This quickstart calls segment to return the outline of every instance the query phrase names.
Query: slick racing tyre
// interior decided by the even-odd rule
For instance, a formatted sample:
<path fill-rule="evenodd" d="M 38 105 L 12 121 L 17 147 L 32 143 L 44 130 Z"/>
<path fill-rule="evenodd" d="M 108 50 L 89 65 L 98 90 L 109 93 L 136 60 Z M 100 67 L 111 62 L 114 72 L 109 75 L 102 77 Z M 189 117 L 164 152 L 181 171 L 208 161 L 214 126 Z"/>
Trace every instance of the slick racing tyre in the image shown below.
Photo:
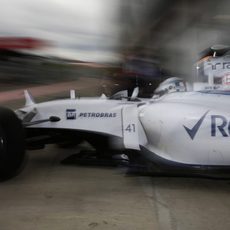
<path fill-rule="evenodd" d="M 21 121 L 19 120 L 14 112 L 8 109 L 0 107 L 0 181 L 6 180 L 12 177 L 17 175 L 21 170 L 25 160 L 25 139 L 24 130 Z"/>

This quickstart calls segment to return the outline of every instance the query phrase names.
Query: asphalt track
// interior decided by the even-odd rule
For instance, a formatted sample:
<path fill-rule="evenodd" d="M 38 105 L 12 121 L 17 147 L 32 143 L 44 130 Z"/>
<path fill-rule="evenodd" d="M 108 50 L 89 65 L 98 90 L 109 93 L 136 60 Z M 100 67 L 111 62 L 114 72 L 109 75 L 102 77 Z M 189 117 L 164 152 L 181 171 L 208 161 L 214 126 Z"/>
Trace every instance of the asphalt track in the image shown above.
<path fill-rule="evenodd" d="M 0 230 L 9 230 L 21 229 L 28 230 L 47 230 L 53 229 L 57 230 L 96 229 L 120 229 L 129 230 L 138 229 L 171 230 L 182 229 L 191 230 L 212 229 L 225 230 L 230 228 L 230 222 L 229 218 L 230 212 L 230 181 L 193 178 L 155 177 L 128 176 L 124 168 L 104 167 L 91 167 L 72 165 L 73 166 L 59 164 L 61 160 L 70 154 L 75 153 L 78 149 L 59 149 L 54 146 L 50 146 L 44 150 L 34 151 L 29 152 L 30 158 L 23 172 L 14 179 L 0 184 Z"/>

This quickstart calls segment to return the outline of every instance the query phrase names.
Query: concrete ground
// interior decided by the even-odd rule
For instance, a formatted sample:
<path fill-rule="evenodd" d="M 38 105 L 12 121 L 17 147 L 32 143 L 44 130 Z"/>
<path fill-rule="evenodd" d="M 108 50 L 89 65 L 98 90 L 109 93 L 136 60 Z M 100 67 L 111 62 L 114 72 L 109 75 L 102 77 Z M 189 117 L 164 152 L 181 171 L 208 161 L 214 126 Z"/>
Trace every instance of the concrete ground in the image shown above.
<path fill-rule="evenodd" d="M 61 165 L 59 161 L 77 150 L 58 149 L 54 145 L 43 150 L 29 151 L 29 160 L 23 172 L 15 178 L 0 184 L 0 230 L 7 230 L 21 229 L 26 230 L 47 230 L 53 229 L 57 230 L 108 229 L 140 230 L 144 229 L 179 230 L 215 229 L 222 230 L 230 229 L 230 180 L 214 180 L 208 179 L 153 177 L 127 176 L 124 169 L 104 167 L 86 167 L 74 165 Z"/>

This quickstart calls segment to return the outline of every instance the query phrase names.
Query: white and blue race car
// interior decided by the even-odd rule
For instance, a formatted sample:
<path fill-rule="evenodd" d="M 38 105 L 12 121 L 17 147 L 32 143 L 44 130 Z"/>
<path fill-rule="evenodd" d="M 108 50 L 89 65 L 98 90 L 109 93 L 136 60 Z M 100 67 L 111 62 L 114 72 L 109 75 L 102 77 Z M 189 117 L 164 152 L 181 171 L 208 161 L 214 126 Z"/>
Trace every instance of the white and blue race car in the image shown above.
<path fill-rule="evenodd" d="M 24 165 L 25 149 L 36 149 L 43 148 L 46 144 L 67 142 L 77 144 L 85 139 L 96 148 L 96 157 L 111 157 L 119 151 L 126 154 L 131 162 L 145 164 L 147 170 L 159 173 L 170 172 L 171 175 L 188 174 L 205 175 L 213 170 L 224 172 L 230 169 L 230 96 L 229 91 L 215 90 L 194 91 L 188 92 L 180 79 L 172 78 L 162 83 L 156 91 L 157 95 L 150 99 L 141 99 L 137 97 L 138 92 L 136 88 L 131 98 L 127 98 L 127 93 L 123 91 L 108 99 L 104 94 L 98 98 L 76 98 L 73 90 L 69 99 L 57 100 L 40 103 L 35 103 L 29 93 L 25 90 L 26 105 L 14 112 L 7 109 L 0 109 L 0 177 L 2 181 L 17 174 Z"/>

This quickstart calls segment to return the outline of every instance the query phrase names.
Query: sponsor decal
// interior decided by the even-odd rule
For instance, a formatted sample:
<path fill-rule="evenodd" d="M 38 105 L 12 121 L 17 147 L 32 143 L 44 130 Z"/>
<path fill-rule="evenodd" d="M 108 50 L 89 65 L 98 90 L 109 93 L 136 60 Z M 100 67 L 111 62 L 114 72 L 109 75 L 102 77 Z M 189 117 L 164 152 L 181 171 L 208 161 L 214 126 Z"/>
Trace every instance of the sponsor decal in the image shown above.
<path fill-rule="evenodd" d="M 76 119 L 76 109 L 67 109 L 66 112 L 66 119 L 68 120 L 72 120 Z"/>
<path fill-rule="evenodd" d="M 197 132 L 199 129 L 204 120 L 204 119 L 209 111 L 207 111 L 196 123 L 192 128 L 189 128 L 184 125 L 184 127 L 186 131 L 192 140 L 193 140 L 197 133 Z"/>
<path fill-rule="evenodd" d="M 73 120 L 77 118 L 115 118 L 117 115 L 117 113 L 107 112 L 81 112 L 77 114 L 76 111 L 76 109 L 67 109 L 66 112 L 66 119 L 69 120 Z"/>
<path fill-rule="evenodd" d="M 103 112 L 80 112 L 78 116 L 80 118 L 113 118 L 117 116 L 117 113 Z"/>
<path fill-rule="evenodd" d="M 222 69 L 226 70 L 224 69 L 230 69 L 230 62 L 219 62 L 213 63 L 215 62 L 211 62 L 206 64 L 212 67 L 210 68 L 213 70 Z"/>
<path fill-rule="evenodd" d="M 221 115 L 210 115 L 210 132 L 211 130 L 210 135 L 212 137 L 220 136 L 225 137 L 229 137 L 230 135 L 230 121 L 225 116 Z M 183 126 L 185 129 L 187 133 L 192 140 L 194 139 L 209 111 L 206 111 L 202 116 L 194 125 L 193 127 L 189 128 L 184 125 Z"/>
<path fill-rule="evenodd" d="M 227 118 L 221 115 L 211 115 L 211 136 L 215 137 L 216 136 L 218 131 L 220 132 L 223 137 L 228 137 L 230 134 L 230 123 L 227 119 Z"/>
<path fill-rule="evenodd" d="M 206 113 L 197 121 L 195 125 L 191 128 L 186 127 L 185 125 L 183 126 L 188 134 L 192 140 L 193 140 L 197 133 L 206 116 L 209 111 L 206 111 L 208 112 L 204 112 Z"/>

